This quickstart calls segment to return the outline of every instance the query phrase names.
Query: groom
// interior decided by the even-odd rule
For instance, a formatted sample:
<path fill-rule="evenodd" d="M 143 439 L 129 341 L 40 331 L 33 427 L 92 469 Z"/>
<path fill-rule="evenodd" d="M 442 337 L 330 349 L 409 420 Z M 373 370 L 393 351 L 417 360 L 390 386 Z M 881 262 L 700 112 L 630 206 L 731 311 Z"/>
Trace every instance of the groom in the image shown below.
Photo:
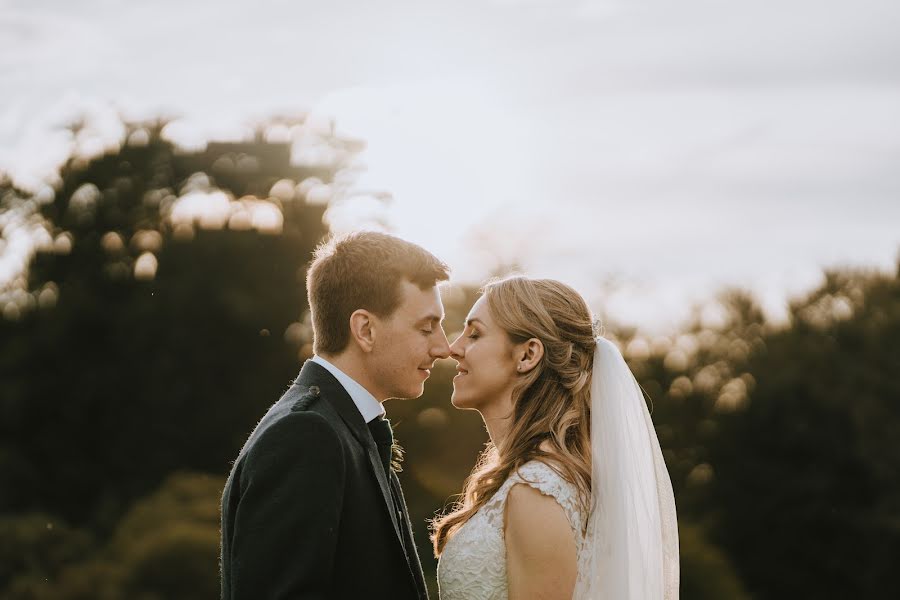
<path fill-rule="evenodd" d="M 382 404 L 387 398 L 414 398 L 420 396 L 435 359 L 449 357 L 448 341 L 442 328 L 443 309 L 436 284 L 448 278 L 448 266 L 420 247 L 383 233 L 360 232 L 329 241 L 317 249 L 307 275 L 308 298 L 312 316 L 315 356 L 304 364 L 295 382 L 262 418 L 238 455 L 225 486 L 222 502 L 222 599 L 427 599 L 427 593 L 399 480 L 391 468 L 392 432 Z"/>

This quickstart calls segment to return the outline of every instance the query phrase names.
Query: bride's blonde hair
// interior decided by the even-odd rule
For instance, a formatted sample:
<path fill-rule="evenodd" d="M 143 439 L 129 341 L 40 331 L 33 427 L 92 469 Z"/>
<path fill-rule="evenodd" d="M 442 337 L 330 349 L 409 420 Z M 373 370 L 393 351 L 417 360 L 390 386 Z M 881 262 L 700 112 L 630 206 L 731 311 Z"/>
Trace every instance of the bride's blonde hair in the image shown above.
<path fill-rule="evenodd" d="M 492 317 L 515 344 L 534 338 L 540 339 L 544 347 L 544 355 L 536 367 L 521 375 L 512 395 L 513 407 L 510 431 L 500 447 L 489 443 L 465 483 L 461 499 L 450 511 L 433 520 L 431 537 L 436 557 L 440 555 L 450 537 L 492 497 L 511 474 L 524 464 L 534 459 L 543 460 L 577 488 L 581 505 L 585 514 L 589 512 L 591 493 L 590 390 L 594 351 L 596 346 L 592 316 L 584 299 L 571 287 L 554 280 L 514 276 L 487 283 L 482 290 Z"/>

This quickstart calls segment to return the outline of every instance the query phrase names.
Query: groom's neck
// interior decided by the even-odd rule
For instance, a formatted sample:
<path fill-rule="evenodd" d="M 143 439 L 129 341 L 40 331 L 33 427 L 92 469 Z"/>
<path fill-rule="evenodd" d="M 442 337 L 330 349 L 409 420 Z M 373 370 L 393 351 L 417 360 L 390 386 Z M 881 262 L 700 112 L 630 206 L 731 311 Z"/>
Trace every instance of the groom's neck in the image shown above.
<path fill-rule="evenodd" d="M 348 351 L 340 354 L 330 354 L 320 353 L 319 355 L 355 381 L 375 397 L 379 402 L 383 402 L 386 398 L 382 397 L 376 388 L 367 368 L 364 362 Z"/>

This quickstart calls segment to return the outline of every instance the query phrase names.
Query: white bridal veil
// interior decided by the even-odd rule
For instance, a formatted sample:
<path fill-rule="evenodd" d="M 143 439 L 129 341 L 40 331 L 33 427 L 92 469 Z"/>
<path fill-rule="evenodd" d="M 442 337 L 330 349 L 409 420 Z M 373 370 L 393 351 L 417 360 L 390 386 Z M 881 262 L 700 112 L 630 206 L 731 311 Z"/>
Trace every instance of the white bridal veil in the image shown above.
<path fill-rule="evenodd" d="M 579 600 L 677 600 L 679 592 L 679 552 L 676 513 L 673 490 L 652 421 L 639 386 L 617 347 L 606 339 L 598 336 L 594 358 L 591 391 L 592 413 L 592 512 L 587 529 L 587 574 L 579 578 L 574 597 Z"/>

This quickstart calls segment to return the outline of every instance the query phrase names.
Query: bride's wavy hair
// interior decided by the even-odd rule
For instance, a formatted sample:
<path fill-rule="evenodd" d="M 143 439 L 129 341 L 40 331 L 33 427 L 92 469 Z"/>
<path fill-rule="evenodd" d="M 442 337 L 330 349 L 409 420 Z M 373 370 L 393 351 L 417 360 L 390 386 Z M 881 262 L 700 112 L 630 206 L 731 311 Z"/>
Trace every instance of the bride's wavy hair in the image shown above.
<path fill-rule="evenodd" d="M 514 276 L 489 282 L 482 290 L 492 317 L 515 345 L 536 337 L 544 345 L 544 355 L 534 369 L 520 375 L 512 395 L 513 407 L 510 431 L 501 445 L 488 444 L 465 483 L 461 498 L 450 511 L 432 520 L 432 539 L 435 556 L 440 555 L 449 539 L 495 494 L 510 475 L 527 462 L 537 459 L 545 462 L 576 487 L 584 514 L 588 514 L 591 501 L 590 391 L 594 352 L 596 347 L 594 326 L 589 308 L 581 295 L 569 286 L 554 280 Z"/>

